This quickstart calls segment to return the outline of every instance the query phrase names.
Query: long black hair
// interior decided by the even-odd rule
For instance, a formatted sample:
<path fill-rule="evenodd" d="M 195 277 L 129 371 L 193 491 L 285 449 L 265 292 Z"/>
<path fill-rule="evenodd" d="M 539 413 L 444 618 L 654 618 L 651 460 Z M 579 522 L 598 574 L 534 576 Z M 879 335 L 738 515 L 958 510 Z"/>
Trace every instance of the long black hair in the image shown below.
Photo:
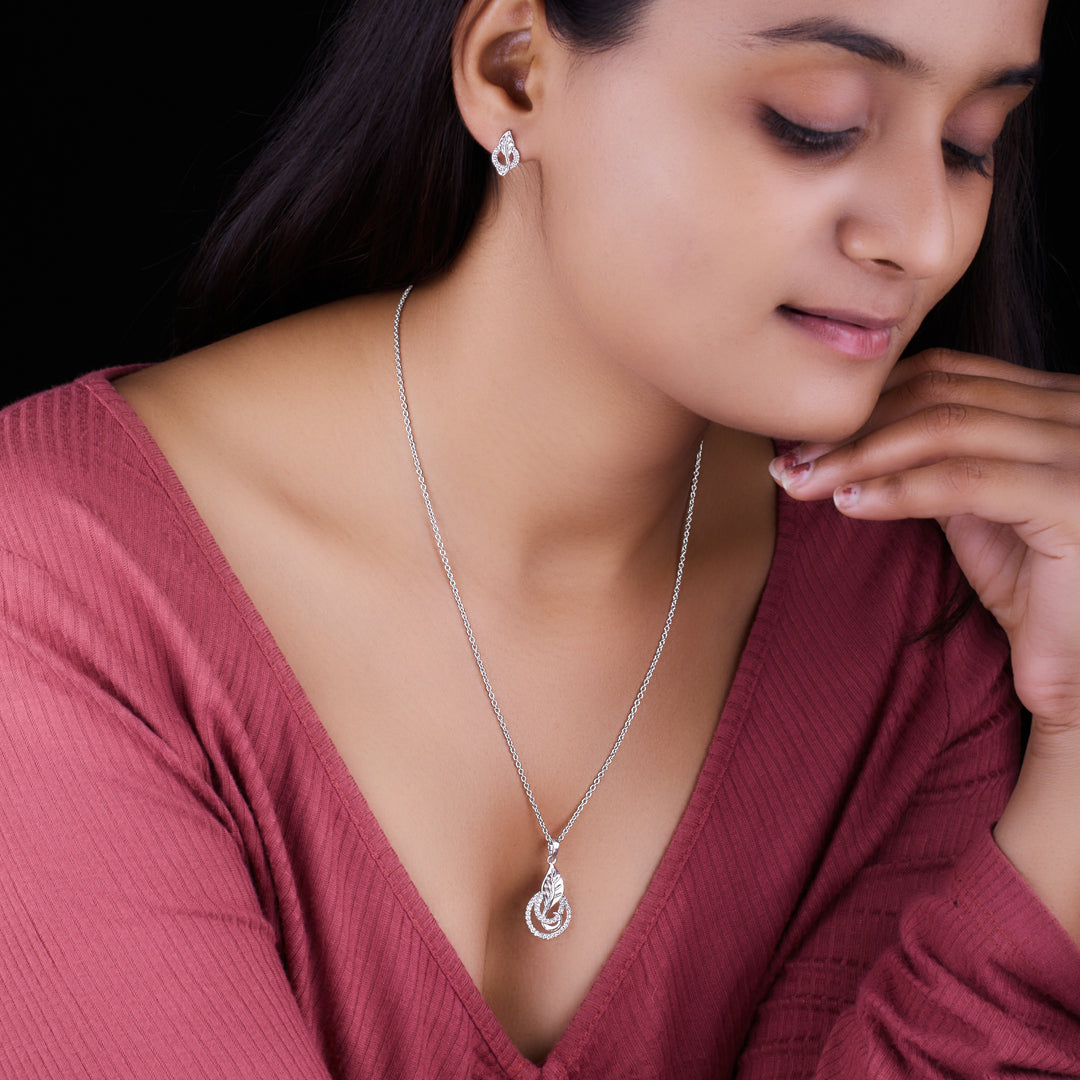
<path fill-rule="evenodd" d="M 313 68 L 208 233 L 182 283 L 176 321 L 176 347 L 184 351 L 270 320 L 345 296 L 402 287 L 438 274 L 452 262 L 477 218 L 492 172 L 487 152 L 475 143 L 460 118 L 452 85 L 450 45 L 463 0 L 403 0 L 391 5 L 371 0 L 352 0 L 338 21 Z M 935 344 L 993 355 L 1019 363 L 1035 364 L 1040 353 L 1038 308 L 1034 300 L 1035 215 L 1031 193 L 1032 128 L 1027 104 L 1012 112 L 995 150 L 995 185 L 989 221 L 979 252 L 965 277 L 926 322 L 911 347 Z M 553 34 L 573 48 L 592 52 L 615 47 L 633 34 L 650 0 L 547 0 L 545 17 Z"/>
<path fill-rule="evenodd" d="M 480 210 L 491 170 L 488 154 L 476 144 L 459 116 L 451 78 L 450 42 L 464 0 L 401 0 L 391 6 L 374 0 L 352 0 L 338 20 L 313 67 L 207 235 L 181 283 L 176 323 L 178 348 L 193 348 L 266 321 L 335 299 L 422 281 L 447 267 L 459 251 Z M 579 50 L 596 51 L 613 47 L 629 37 L 649 0 L 549 0 L 545 13 L 552 32 Z"/>

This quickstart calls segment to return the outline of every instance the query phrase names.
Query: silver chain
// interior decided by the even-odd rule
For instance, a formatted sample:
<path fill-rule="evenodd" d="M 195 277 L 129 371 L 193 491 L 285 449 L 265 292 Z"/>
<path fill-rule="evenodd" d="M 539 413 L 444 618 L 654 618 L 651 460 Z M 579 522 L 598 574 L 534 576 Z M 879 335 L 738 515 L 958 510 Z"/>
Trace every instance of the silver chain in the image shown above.
<path fill-rule="evenodd" d="M 680 553 L 669 611 L 653 657 L 627 716 L 609 753 L 571 816 L 557 837 L 552 837 L 539 808 L 493 690 L 447 555 L 415 444 L 405 390 L 400 351 L 400 319 L 405 302 L 412 289 L 411 284 L 403 293 L 397 306 L 394 325 L 394 344 L 399 395 L 404 424 L 419 485 L 441 561 L 454 598 L 490 703 L 503 735 L 527 798 L 549 847 L 556 851 L 590 799 L 612 763 L 641 704 L 666 643 L 677 605 L 685 563 L 703 451 L 703 442 L 698 446 L 691 482 Z"/>

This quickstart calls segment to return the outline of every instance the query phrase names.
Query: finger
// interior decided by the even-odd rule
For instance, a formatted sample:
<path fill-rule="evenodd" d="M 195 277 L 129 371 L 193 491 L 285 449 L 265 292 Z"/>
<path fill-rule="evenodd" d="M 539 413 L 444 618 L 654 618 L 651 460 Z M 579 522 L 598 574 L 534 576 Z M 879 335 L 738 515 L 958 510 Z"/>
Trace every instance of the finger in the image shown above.
<path fill-rule="evenodd" d="M 994 358 L 943 348 L 931 348 L 904 358 L 897 362 L 887 378 L 884 389 L 887 390 L 909 379 L 929 371 L 941 371 L 953 374 L 988 377 L 1045 389 L 1080 392 L 1080 375 L 1046 372 L 1013 364 Z"/>
<path fill-rule="evenodd" d="M 969 405 L 1036 418 L 1080 425 L 1080 385 L 1074 390 L 1049 388 L 993 377 L 929 370 L 906 379 L 884 393 L 875 411 L 884 422 L 928 406 L 949 402 Z"/>
<path fill-rule="evenodd" d="M 966 514 L 1013 527 L 1029 547 L 1051 557 L 1075 556 L 1080 546 L 1080 478 L 1073 472 L 1023 463 L 968 457 L 952 458 L 924 467 L 895 473 L 840 487 L 834 495 L 834 503 L 845 515 L 861 519 L 896 520 L 909 517 L 942 519 Z"/>
<path fill-rule="evenodd" d="M 928 408 L 954 404 L 1080 427 L 1080 380 L 1075 380 L 1076 389 L 1049 387 L 994 378 L 932 369 L 915 374 L 883 393 L 866 422 L 851 438 L 856 439 Z M 812 460 L 844 443 L 808 443 L 800 444 L 795 451 L 800 461 Z M 1024 370 L 1004 365 L 1011 370 Z"/>
<path fill-rule="evenodd" d="M 811 461 L 798 462 L 795 452 L 778 460 L 773 475 L 794 498 L 810 500 L 829 497 L 837 487 L 883 475 L 926 466 L 950 457 L 971 457 L 1056 466 L 1080 474 L 1080 428 L 1047 420 L 1034 420 L 1000 412 L 951 403 L 930 407 L 858 438 Z"/>

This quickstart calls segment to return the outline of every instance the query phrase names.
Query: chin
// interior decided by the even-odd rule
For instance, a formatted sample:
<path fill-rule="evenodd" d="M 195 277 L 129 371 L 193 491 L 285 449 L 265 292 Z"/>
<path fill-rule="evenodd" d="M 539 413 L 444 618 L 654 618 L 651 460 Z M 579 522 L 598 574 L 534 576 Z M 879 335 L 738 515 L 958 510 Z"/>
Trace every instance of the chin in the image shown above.
<path fill-rule="evenodd" d="M 770 432 L 759 432 L 781 441 L 825 443 L 843 443 L 855 436 L 862 427 L 866 418 L 860 422 L 829 424 L 811 420 L 800 423 L 795 422 L 778 427 Z"/>
<path fill-rule="evenodd" d="M 848 366 L 839 374 L 834 370 L 761 371 L 757 378 L 742 372 L 736 380 L 722 377 L 704 387 L 694 387 L 696 394 L 679 395 L 668 390 L 674 400 L 703 418 L 721 426 L 782 441 L 835 443 L 847 441 L 864 427 L 877 405 L 894 361 Z"/>
<path fill-rule="evenodd" d="M 823 392 L 807 396 L 802 402 L 792 402 L 795 408 L 786 410 L 776 429 L 790 433 L 781 437 L 807 442 L 837 443 L 848 441 L 866 425 L 878 403 L 890 366 L 873 373 L 871 378 L 862 380 L 860 385 L 837 385 L 833 383 L 823 388 Z"/>
<path fill-rule="evenodd" d="M 768 414 L 755 417 L 714 417 L 716 422 L 780 441 L 803 442 L 842 443 L 853 437 L 867 422 L 878 399 L 876 392 L 871 398 L 840 402 L 834 398 L 826 403 L 816 401 L 802 405 L 789 401 L 782 414 L 775 410 Z"/>

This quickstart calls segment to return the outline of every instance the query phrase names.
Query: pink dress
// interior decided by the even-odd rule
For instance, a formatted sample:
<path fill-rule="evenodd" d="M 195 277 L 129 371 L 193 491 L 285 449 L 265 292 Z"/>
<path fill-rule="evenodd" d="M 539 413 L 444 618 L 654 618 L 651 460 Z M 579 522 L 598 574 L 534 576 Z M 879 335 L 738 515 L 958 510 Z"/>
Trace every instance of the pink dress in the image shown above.
<path fill-rule="evenodd" d="M 777 550 L 759 609 L 692 798 L 644 897 L 586 999 L 542 1067 L 525 1060 L 502 1030 L 392 850 L 274 641 L 154 442 L 101 373 L 0 413 L 0 1077 L 122 1080 L 324 1080 L 332 1078 L 703 1078 L 1080 1076 L 1080 951 L 994 846 L 990 831 L 1017 774 L 1019 739 L 1003 635 L 978 605 L 947 638 L 914 640 L 952 590 L 958 573 L 933 523 L 870 524 L 847 521 L 827 503 L 797 504 L 779 493 Z"/>

